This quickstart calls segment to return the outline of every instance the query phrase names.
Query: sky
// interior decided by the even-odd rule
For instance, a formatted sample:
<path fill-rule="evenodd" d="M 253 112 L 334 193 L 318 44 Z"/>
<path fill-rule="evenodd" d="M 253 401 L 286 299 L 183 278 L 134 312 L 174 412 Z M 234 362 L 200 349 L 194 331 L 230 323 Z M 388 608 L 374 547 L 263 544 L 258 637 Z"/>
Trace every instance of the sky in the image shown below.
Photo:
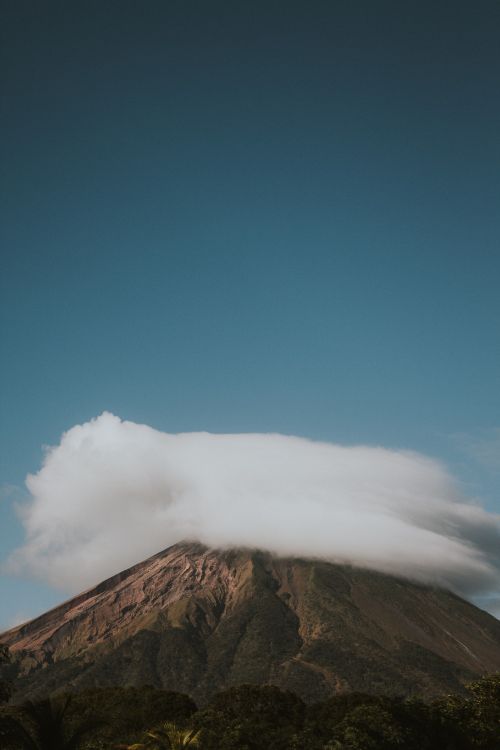
<path fill-rule="evenodd" d="M 370 446 L 432 457 L 460 487 L 457 497 L 481 505 L 489 514 L 500 514 L 500 139 L 500 7 L 498 2 L 251 2 L 38 2 L 6 0 L 1 6 L 1 183 L 0 560 L 0 629 L 46 609 L 66 596 L 49 576 L 37 580 L 32 570 L 14 571 L 8 561 L 26 545 L 34 505 L 24 481 L 28 474 L 40 477 L 47 445 L 63 446 L 62 434 L 107 412 L 136 425 L 147 425 L 161 433 L 281 433 L 344 446 Z"/>

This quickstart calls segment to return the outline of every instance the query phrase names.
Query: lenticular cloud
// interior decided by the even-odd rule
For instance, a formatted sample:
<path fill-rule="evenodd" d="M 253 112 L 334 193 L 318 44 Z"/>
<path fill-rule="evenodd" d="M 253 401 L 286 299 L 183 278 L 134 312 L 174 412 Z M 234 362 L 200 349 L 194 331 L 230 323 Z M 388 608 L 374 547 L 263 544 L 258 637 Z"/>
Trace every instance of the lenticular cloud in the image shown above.
<path fill-rule="evenodd" d="M 462 497 L 456 484 L 441 464 L 421 454 L 361 446 L 348 447 L 275 434 L 218 435 L 205 433 L 168 434 L 106 414 L 66 432 L 58 446 L 48 449 L 41 471 L 26 478 L 31 500 L 23 512 L 27 541 L 11 558 L 10 567 L 27 570 L 72 594 L 182 539 L 197 540 L 211 546 L 254 546 L 284 555 L 311 556 L 367 567 L 451 587 L 466 594 L 495 588 L 499 570 L 500 530 L 497 518 Z"/>

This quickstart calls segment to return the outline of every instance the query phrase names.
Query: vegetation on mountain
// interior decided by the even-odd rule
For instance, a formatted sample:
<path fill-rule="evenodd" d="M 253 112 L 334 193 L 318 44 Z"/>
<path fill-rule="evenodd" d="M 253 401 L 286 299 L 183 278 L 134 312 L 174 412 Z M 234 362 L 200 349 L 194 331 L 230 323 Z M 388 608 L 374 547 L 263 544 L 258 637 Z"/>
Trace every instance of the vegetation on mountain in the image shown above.
<path fill-rule="evenodd" d="M 451 694 L 432 701 L 356 693 L 340 694 L 319 703 L 307 705 L 295 694 L 270 686 L 243 685 L 218 693 L 204 708 L 198 709 L 188 696 L 147 687 L 90 690 L 70 696 L 60 695 L 34 704 L 6 705 L 0 711 L 0 747 L 4 750 L 137 750 L 312 750 L 500 750 L 500 672 L 468 684 L 465 695 Z"/>
<path fill-rule="evenodd" d="M 76 691 L 120 685 L 152 685 L 163 690 L 187 693 L 202 707 L 217 693 L 242 684 L 272 684 L 294 693 L 307 703 L 318 703 L 341 691 L 410 697 L 416 694 L 431 698 L 464 690 L 463 686 L 488 671 L 500 670 L 500 621 L 450 592 L 377 572 L 315 560 L 279 559 L 263 552 L 248 550 L 210 550 L 200 545 L 183 543 L 172 547 L 2 636 L 13 654 L 10 679 L 16 678 L 15 700 L 35 700 L 62 689 Z"/>
<path fill-rule="evenodd" d="M 11 696 L 12 688 L 11 684 L 5 680 L 0 680 L 0 705 L 7 702 Z M 0 643 L 0 666 L 10 663 L 10 655 L 8 647 L 5 645 Z"/>

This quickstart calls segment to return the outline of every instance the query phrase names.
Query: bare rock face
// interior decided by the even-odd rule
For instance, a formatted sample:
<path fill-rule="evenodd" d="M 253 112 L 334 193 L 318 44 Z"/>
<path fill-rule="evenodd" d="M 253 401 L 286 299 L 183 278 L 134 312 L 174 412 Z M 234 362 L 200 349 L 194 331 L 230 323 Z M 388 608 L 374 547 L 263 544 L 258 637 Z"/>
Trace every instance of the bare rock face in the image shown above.
<path fill-rule="evenodd" d="M 151 685 L 189 693 L 201 704 L 215 691 L 240 683 L 272 684 L 295 692 L 308 701 L 322 700 L 341 690 L 432 695 L 459 689 L 464 682 L 487 672 L 500 670 L 500 621 L 453 594 L 375 572 L 310 560 L 278 559 L 266 553 L 246 550 L 210 550 L 200 545 L 183 543 L 172 547 L 106 581 L 41 616 L 0 636 L 15 656 L 17 697 L 34 697 L 56 690 L 111 685 Z"/>

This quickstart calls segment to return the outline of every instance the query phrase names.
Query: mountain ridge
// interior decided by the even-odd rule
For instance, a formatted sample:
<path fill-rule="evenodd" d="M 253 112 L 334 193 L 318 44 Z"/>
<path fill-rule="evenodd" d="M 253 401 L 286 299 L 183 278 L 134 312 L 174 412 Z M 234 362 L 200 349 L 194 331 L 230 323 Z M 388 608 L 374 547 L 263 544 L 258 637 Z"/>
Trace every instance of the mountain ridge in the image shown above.
<path fill-rule="evenodd" d="M 500 669 L 500 621 L 451 592 L 373 571 L 316 560 L 276 557 L 263 551 L 243 549 L 216 550 L 183 541 L 111 577 L 27 623 L 23 623 L 0 636 L 13 652 L 19 697 L 33 696 L 64 687 L 73 689 L 110 684 L 148 684 L 189 693 L 203 703 L 214 691 L 245 682 L 277 684 L 311 701 L 345 690 L 432 695 L 459 689 L 464 682 L 486 672 Z"/>

